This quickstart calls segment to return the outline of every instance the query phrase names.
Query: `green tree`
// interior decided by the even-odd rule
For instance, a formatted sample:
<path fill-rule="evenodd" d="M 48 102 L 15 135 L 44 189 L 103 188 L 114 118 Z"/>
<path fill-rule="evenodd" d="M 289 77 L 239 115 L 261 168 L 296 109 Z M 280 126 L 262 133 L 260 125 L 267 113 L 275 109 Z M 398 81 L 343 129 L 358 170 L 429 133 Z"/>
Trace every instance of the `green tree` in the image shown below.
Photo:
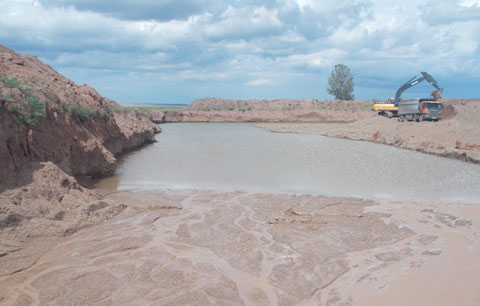
<path fill-rule="evenodd" d="M 328 94 L 334 95 L 335 99 L 346 100 L 352 100 L 354 97 L 353 93 L 354 87 L 353 77 L 351 73 L 350 68 L 345 65 L 341 64 L 337 64 L 332 71 L 328 80 L 328 86 L 327 90 Z"/>

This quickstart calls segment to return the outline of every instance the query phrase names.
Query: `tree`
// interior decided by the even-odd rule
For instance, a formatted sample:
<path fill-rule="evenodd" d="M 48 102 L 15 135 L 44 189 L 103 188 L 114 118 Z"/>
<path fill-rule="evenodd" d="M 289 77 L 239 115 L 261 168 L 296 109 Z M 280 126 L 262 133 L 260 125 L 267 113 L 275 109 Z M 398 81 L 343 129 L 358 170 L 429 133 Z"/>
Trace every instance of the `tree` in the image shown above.
<path fill-rule="evenodd" d="M 353 77 L 351 74 L 350 68 L 345 65 L 341 64 L 334 65 L 334 67 L 328 80 L 329 87 L 327 89 L 328 94 L 334 95 L 335 99 L 346 100 L 352 100 L 354 97 L 353 93 L 354 87 Z"/>

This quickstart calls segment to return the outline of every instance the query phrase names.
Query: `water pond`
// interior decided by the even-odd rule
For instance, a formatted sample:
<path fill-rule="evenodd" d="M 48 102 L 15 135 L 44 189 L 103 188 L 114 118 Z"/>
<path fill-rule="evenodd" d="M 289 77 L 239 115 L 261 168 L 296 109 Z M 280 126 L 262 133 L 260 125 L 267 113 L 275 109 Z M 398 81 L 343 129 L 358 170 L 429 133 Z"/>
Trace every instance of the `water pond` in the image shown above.
<path fill-rule="evenodd" d="M 273 133 L 257 128 L 250 124 L 236 123 L 180 123 L 162 125 L 163 132 L 156 137 L 157 142 L 125 157 L 120 164 L 114 179 L 118 181 L 118 189 L 183 189 L 238 190 L 256 192 L 304 193 L 331 196 L 445 201 L 457 200 L 480 203 L 480 166 L 463 162 L 372 143 L 331 138 L 315 135 Z"/>

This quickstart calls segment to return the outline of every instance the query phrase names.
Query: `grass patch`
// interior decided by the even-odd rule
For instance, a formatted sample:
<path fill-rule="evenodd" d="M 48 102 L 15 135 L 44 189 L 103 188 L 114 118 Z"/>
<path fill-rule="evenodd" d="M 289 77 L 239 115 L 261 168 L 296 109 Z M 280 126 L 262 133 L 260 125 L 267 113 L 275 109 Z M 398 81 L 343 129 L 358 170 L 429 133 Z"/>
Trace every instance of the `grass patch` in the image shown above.
<path fill-rule="evenodd" d="M 1 93 L 1 99 L 5 101 L 9 102 L 7 108 L 9 113 L 13 114 L 20 123 L 20 124 L 25 125 L 31 128 L 35 127 L 43 121 L 45 110 L 44 102 L 38 98 L 30 87 L 23 87 L 16 78 L 9 78 L 4 73 L 0 78 L 0 83 L 3 87 Z M 3 88 L 12 89 L 19 89 L 20 95 L 11 90 L 3 94 Z"/>
<path fill-rule="evenodd" d="M 93 117 L 98 118 L 102 118 L 108 120 L 111 116 L 108 110 L 98 109 L 93 108 L 86 106 L 81 105 L 74 100 L 70 100 L 70 103 L 62 102 L 61 106 L 65 114 L 70 112 L 79 119 L 82 123 L 88 120 Z"/>
<path fill-rule="evenodd" d="M 15 103 L 10 105 L 8 108 L 9 113 L 13 114 L 19 120 L 22 125 L 25 125 L 31 128 L 35 127 L 43 121 L 44 115 L 44 102 L 39 99 L 36 95 L 30 94 L 23 99 Z"/>
<path fill-rule="evenodd" d="M 90 117 L 96 113 L 96 110 L 87 106 L 85 106 L 81 105 L 74 101 L 71 101 L 71 109 L 73 114 L 77 116 L 78 119 L 82 122 L 83 122 L 87 121 Z"/>
<path fill-rule="evenodd" d="M 3 85 L 4 87 L 9 88 L 16 88 L 20 89 L 22 87 L 17 79 L 18 78 L 9 78 L 4 74 L 3 73 L 1 77 L 0 75 L 0 81 Z"/>
<path fill-rule="evenodd" d="M 148 107 L 143 106 L 139 107 L 135 106 L 124 106 L 123 109 L 123 111 L 128 112 L 138 112 L 143 115 L 148 115 L 150 112 L 150 108 Z"/>

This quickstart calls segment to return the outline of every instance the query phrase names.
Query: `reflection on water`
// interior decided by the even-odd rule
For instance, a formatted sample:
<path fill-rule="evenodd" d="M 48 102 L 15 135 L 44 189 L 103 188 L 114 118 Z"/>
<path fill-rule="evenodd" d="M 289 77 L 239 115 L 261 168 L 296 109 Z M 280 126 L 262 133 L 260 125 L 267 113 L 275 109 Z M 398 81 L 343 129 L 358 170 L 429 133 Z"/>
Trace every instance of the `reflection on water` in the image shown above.
<path fill-rule="evenodd" d="M 463 200 L 480 203 L 480 166 L 377 144 L 324 137 L 318 135 L 284 134 L 271 133 L 247 124 L 209 123 L 181 123 L 162 125 L 162 134 L 157 135 L 158 142 L 125 158 L 117 170 L 118 189 L 166 188 L 182 188 L 224 190 L 242 190 L 256 192 L 306 193 L 333 196 L 344 196 L 368 198 L 381 197 L 400 199 L 433 200 Z"/>

